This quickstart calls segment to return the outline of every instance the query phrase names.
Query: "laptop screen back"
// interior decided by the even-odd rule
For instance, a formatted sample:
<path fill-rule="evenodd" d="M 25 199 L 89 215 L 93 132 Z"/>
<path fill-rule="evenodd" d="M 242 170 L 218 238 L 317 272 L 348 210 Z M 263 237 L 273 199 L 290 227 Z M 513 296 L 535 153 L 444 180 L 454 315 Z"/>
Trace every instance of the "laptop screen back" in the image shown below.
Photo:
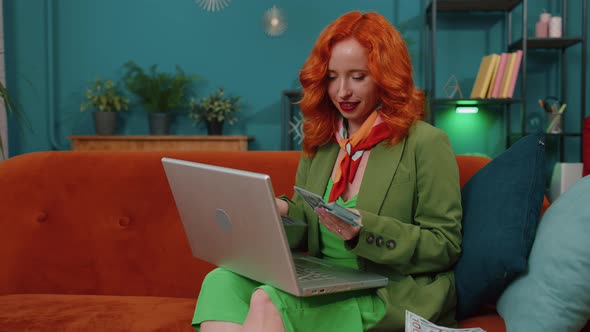
<path fill-rule="evenodd" d="M 269 176 L 262 174 L 163 157 L 162 161 L 176 205 L 194 256 L 252 279 L 287 291 L 296 292 L 297 284 L 292 259 L 278 210 L 275 203 L 274 195 Z"/>

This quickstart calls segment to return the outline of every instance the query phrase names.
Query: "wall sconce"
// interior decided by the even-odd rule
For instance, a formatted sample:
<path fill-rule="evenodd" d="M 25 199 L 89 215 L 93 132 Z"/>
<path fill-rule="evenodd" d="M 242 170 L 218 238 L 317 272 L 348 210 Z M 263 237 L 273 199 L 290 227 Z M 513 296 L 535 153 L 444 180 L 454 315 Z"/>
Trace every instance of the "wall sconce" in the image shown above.
<path fill-rule="evenodd" d="M 262 21 L 263 29 L 266 34 L 272 37 L 280 36 L 284 33 L 287 27 L 287 20 L 282 10 L 274 5 L 270 9 L 266 10 L 263 16 Z"/>

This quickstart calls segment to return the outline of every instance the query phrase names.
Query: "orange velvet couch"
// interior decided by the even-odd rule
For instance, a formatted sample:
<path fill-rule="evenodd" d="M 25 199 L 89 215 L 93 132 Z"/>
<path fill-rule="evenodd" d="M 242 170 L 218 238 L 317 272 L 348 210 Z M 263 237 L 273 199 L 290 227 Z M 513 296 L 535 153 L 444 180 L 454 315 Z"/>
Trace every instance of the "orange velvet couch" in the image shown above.
<path fill-rule="evenodd" d="M 192 257 L 160 160 L 164 156 L 266 173 L 271 176 L 276 195 L 292 193 L 299 152 L 279 151 L 216 152 L 212 151 L 130 152 L 54 152 L 28 153 L 0 162 L 0 331 L 192 331 L 190 323 L 202 279 L 214 266 Z M 462 327 L 479 326 L 490 332 L 505 331 L 503 320 L 494 313 L 460 322 Z M 457 156 L 462 185 L 489 160 L 481 157 Z"/>

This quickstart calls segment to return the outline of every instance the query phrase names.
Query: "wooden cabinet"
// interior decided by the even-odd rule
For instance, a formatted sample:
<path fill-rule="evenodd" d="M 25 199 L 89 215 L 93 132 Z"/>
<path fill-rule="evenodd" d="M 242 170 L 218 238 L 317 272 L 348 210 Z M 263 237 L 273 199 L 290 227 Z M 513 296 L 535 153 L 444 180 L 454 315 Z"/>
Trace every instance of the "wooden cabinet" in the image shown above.
<path fill-rule="evenodd" d="M 74 135 L 69 137 L 72 142 L 72 150 L 77 151 L 145 151 L 168 150 L 212 150 L 235 151 L 244 151 L 248 150 L 248 142 L 254 138 L 247 136 L 191 136 L 169 135 L 162 136 L 154 135 L 137 136 L 129 135 L 104 136 L 100 135 Z"/>

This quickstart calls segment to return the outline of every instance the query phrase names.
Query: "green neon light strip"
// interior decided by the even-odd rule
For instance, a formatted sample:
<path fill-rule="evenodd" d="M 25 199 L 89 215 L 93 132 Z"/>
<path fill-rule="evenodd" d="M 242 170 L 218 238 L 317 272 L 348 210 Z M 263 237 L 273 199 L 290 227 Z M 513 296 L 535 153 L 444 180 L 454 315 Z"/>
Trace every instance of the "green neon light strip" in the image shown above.
<path fill-rule="evenodd" d="M 478 107 L 472 106 L 459 106 L 455 108 L 456 113 L 467 114 L 471 114 L 478 113 Z"/>

